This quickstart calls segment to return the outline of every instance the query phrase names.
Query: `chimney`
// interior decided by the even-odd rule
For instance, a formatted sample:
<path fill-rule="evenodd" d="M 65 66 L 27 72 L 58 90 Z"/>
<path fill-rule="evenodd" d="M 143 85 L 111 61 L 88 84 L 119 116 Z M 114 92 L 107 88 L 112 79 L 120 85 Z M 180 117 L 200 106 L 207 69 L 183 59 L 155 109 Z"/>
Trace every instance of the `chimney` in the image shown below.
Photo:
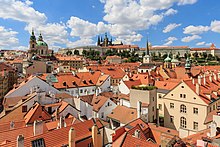
<path fill-rule="evenodd" d="M 102 136 L 100 131 L 98 131 L 98 147 L 102 147 Z"/>
<path fill-rule="evenodd" d="M 201 76 L 198 76 L 198 84 L 201 85 Z"/>
<path fill-rule="evenodd" d="M 59 108 L 56 108 L 55 113 L 55 119 L 58 120 L 59 116 Z"/>
<path fill-rule="evenodd" d="M 220 71 L 218 71 L 217 75 L 218 73 L 218 80 L 220 77 Z"/>
<path fill-rule="evenodd" d="M 94 147 L 98 147 L 98 141 L 99 143 L 98 138 L 99 140 L 98 135 L 98 128 L 96 124 L 95 123 L 92 127 L 92 137 L 93 145 Z"/>
<path fill-rule="evenodd" d="M 199 96 L 200 92 L 200 86 L 197 82 L 196 84 L 196 92 Z"/>
<path fill-rule="evenodd" d="M 215 73 L 213 73 L 214 79 L 215 80 L 217 80 L 217 77 Z"/>
<path fill-rule="evenodd" d="M 212 123 L 211 121 L 211 125 L 210 130 L 211 128 L 210 133 L 210 137 L 215 137 L 216 135 L 217 128 L 217 124 L 214 120 Z"/>
<path fill-rule="evenodd" d="M 212 74 L 210 74 L 209 77 L 209 81 L 212 82 Z"/>
<path fill-rule="evenodd" d="M 64 119 L 62 115 L 59 120 L 59 128 L 65 127 L 64 126 L 64 122 L 65 124 Z"/>
<path fill-rule="evenodd" d="M 206 75 L 204 73 L 204 77 L 203 82 L 205 86 L 206 84 Z"/>
<path fill-rule="evenodd" d="M 192 79 L 192 83 L 194 86 L 195 82 L 194 78 L 192 78 Z"/>
<path fill-rule="evenodd" d="M 34 121 L 33 130 L 34 135 L 33 133 L 34 136 L 38 135 L 43 134 L 43 121 Z"/>
<path fill-rule="evenodd" d="M 76 135 L 75 130 L 72 126 L 69 131 L 69 147 L 75 147 L 75 137 Z"/>
<path fill-rule="evenodd" d="M 142 105 L 140 101 L 137 101 L 137 118 L 141 118 L 141 105 Z"/>
<path fill-rule="evenodd" d="M 24 147 L 24 139 L 23 135 L 18 135 L 17 138 L 17 147 Z"/>

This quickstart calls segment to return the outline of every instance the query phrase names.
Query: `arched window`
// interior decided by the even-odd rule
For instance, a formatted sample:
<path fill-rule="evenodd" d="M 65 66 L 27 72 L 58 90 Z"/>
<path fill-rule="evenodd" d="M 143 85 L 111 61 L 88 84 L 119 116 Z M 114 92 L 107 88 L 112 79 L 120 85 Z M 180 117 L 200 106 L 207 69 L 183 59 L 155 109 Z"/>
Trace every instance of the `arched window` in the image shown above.
<path fill-rule="evenodd" d="M 32 44 L 32 48 L 35 48 L 34 44 Z"/>
<path fill-rule="evenodd" d="M 186 128 L 186 118 L 185 117 L 181 117 L 180 120 L 180 125 L 182 128 Z"/>
<path fill-rule="evenodd" d="M 186 107 L 183 103 L 180 107 L 180 112 L 185 113 L 186 113 Z"/>

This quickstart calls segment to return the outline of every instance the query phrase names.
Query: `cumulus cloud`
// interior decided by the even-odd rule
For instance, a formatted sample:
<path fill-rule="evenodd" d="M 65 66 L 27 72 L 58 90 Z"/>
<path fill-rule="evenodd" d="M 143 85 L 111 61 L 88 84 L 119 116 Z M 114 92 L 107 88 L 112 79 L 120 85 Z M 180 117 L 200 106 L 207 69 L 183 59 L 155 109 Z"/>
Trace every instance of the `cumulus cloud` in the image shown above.
<path fill-rule="evenodd" d="M 14 31 L 11 29 L 7 29 L 3 26 L 0 26 L 0 46 L 3 47 L 7 47 L 5 48 L 10 47 L 12 47 L 16 45 L 18 45 L 19 40 L 18 40 L 16 36 L 18 33 L 19 32 Z"/>
<path fill-rule="evenodd" d="M 172 23 L 170 24 L 165 27 L 164 28 L 163 33 L 167 33 L 180 26 L 182 25 L 180 24 Z"/>
<path fill-rule="evenodd" d="M 164 14 L 166 16 L 173 15 L 177 13 L 178 11 L 171 8 L 172 9 L 168 9 Z"/>
<path fill-rule="evenodd" d="M 184 5 L 189 4 L 193 4 L 197 2 L 197 0 L 179 0 L 178 5 Z"/>
<path fill-rule="evenodd" d="M 187 34 L 196 35 L 201 34 L 210 30 L 210 27 L 208 26 L 201 26 L 203 25 L 195 26 L 192 25 L 188 26 L 184 28 L 184 32 L 182 33 Z"/>
<path fill-rule="evenodd" d="M 198 46 L 206 45 L 205 44 L 205 42 L 203 41 L 204 42 L 199 42 L 195 44 Z"/>
<path fill-rule="evenodd" d="M 179 40 L 175 37 L 168 37 L 165 41 L 167 42 L 163 45 L 167 46 L 172 44 L 173 42 L 174 41 Z"/>
<path fill-rule="evenodd" d="M 211 30 L 212 31 L 218 33 L 220 33 L 220 21 L 215 20 L 213 21 L 212 21 L 210 26 Z"/>
<path fill-rule="evenodd" d="M 181 39 L 182 42 L 190 42 L 194 40 L 201 39 L 201 36 L 197 35 L 191 35 L 193 36 L 188 36 Z"/>

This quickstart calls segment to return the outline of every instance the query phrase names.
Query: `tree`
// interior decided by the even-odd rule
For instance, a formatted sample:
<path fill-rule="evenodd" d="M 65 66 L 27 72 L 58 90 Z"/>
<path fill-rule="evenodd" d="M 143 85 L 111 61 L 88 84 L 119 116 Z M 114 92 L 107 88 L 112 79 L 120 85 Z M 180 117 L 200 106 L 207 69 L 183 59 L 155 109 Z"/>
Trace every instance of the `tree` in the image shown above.
<path fill-rule="evenodd" d="M 207 58 L 207 53 L 205 52 L 202 53 L 203 58 L 207 59 L 205 58 Z"/>
<path fill-rule="evenodd" d="M 79 55 L 79 50 L 75 49 L 77 50 L 74 50 L 74 55 Z"/>
<path fill-rule="evenodd" d="M 87 56 L 87 51 L 85 50 L 83 50 L 82 54 L 83 56 Z"/>
<path fill-rule="evenodd" d="M 72 55 L 72 51 L 68 50 L 66 53 L 66 55 L 69 55 L 67 56 Z"/>
<path fill-rule="evenodd" d="M 196 59 L 200 56 L 198 56 L 198 52 L 197 51 L 193 53 L 193 55 Z"/>

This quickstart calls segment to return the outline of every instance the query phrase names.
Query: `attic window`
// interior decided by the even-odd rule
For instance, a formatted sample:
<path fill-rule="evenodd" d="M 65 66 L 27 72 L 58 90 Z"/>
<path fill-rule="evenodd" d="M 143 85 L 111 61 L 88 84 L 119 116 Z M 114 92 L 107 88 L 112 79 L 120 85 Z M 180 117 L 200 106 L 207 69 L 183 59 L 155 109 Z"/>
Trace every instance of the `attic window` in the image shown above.
<path fill-rule="evenodd" d="M 134 114 L 134 112 L 131 112 L 131 114 Z"/>
<path fill-rule="evenodd" d="M 41 139 L 38 139 L 31 141 L 32 147 L 45 147 L 44 139 L 43 138 L 39 138 Z"/>
<path fill-rule="evenodd" d="M 93 84 L 92 80 L 90 78 L 89 83 Z"/>
<path fill-rule="evenodd" d="M 86 84 L 87 83 L 86 80 L 83 80 L 83 83 Z"/>
<path fill-rule="evenodd" d="M 184 86 L 181 86 L 181 88 L 184 88 Z"/>
<path fill-rule="evenodd" d="M 63 82 L 63 86 L 67 86 L 67 83 L 65 82 Z"/>
<path fill-rule="evenodd" d="M 76 82 L 74 81 L 71 83 L 74 85 L 76 85 Z"/>

